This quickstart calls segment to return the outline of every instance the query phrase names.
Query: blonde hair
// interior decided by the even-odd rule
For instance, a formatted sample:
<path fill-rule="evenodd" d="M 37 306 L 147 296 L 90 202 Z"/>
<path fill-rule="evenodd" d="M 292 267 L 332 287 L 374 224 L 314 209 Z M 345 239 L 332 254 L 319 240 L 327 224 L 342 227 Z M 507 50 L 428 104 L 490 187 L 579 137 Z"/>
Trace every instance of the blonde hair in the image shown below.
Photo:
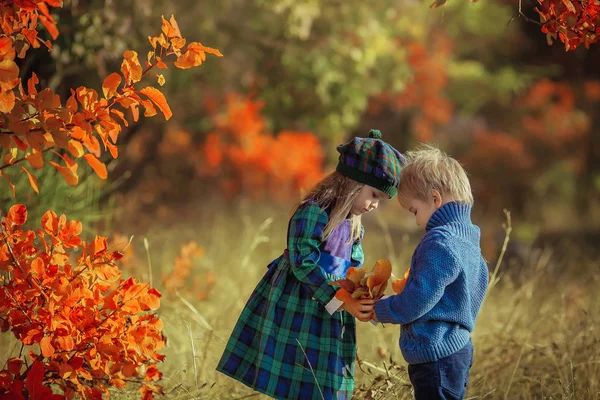
<path fill-rule="evenodd" d="M 353 204 L 364 184 L 360 183 L 341 174 L 337 170 L 326 177 L 314 187 L 306 197 L 294 207 L 293 212 L 297 210 L 299 206 L 309 201 L 313 201 L 320 205 L 322 209 L 330 209 L 328 221 L 323 231 L 322 240 L 326 240 L 330 236 L 334 229 L 342 223 L 349 215 Z M 351 232 L 349 242 L 355 241 L 360 238 L 361 230 L 361 216 L 352 215 L 350 218 Z"/>
<path fill-rule="evenodd" d="M 444 196 L 451 196 L 454 201 L 472 205 L 474 201 L 469 180 L 466 172 L 459 162 L 431 144 L 423 144 L 406 154 L 408 163 L 402 168 L 398 190 L 399 200 L 402 204 L 402 198 L 412 197 L 422 200 L 427 200 L 434 189 Z"/>

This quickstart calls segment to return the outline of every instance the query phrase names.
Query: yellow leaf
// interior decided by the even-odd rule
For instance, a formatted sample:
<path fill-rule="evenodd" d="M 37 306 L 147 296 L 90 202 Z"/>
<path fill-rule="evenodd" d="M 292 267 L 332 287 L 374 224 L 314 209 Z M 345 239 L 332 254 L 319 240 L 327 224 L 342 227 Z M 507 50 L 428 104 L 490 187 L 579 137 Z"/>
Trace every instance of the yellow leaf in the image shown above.
<path fill-rule="evenodd" d="M 161 74 L 157 74 L 158 82 L 159 85 L 162 86 L 164 85 L 166 81 L 165 80 L 164 76 Z"/>
<path fill-rule="evenodd" d="M 146 95 L 159 109 L 164 115 L 166 120 L 168 120 L 172 117 L 172 112 L 163 94 L 157 89 L 153 87 L 149 86 L 140 91 L 140 93 Z"/>

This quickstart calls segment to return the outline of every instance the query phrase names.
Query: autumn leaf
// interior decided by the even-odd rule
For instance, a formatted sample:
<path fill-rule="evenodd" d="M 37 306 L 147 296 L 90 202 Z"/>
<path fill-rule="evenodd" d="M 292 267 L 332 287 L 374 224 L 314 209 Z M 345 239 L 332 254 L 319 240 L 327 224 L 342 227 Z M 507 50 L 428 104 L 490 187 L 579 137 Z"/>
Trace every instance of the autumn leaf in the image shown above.
<path fill-rule="evenodd" d="M 27 218 L 27 208 L 22 204 L 16 204 L 10 208 L 7 214 L 6 219 L 13 225 L 18 226 L 22 226 L 26 222 Z"/>
<path fill-rule="evenodd" d="M 48 163 L 58 170 L 63 176 L 65 180 L 68 185 L 73 186 L 77 185 L 78 181 L 77 169 L 78 165 L 74 162 L 66 166 L 62 166 L 52 161 L 48 161 Z"/>
<path fill-rule="evenodd" d="M 19 68 L 14 61 L 10 60 L 4 60 L 0 62 L 0 88 L 7 90 L 13 89 L 18 83 Z"/>
<path fill-rule="evenodd" d="M 163 94 L 157 89 L 153 87 L 149 86 L 140 91 L 141 94 L 143 94 L 153 101 L 154 103 L 164 115 L 166 120 L 170 119 L 172 115 L 172 112 Z"/>
<path fill-rule="evenodd" d="M 392 288 L 394 292 L 398 294 L 402 292 L 403 291 L 407 281 L 410 272 L 410 268 L 405 272 L 403 280 L 398 278 L 392 274 L 391 279 L 392 277 Z"/>
<path fill-rule="evenodd" d="M 182 36 L 177 23 L 173 15 L 172 15 L 169 22 L 163 17 L 165 16 L 161 16 L 162 20 L 162 31 L 165 36 L 169 39 L 176 37 L 180 37 Z"/>
<path fill-rule="evenodd" d="M 142 76 L 142 68 L 138 60 L 138 53 L 134 51 L 130 50 L 126 50 L 123 56 L 124 58 L 121 67 L 121 71 L 125 79 L 128 84 L 136 83 L 140 81 Z"/>
<path fill-rule="evenodd" d="M 107 172 L 106 165 L 98 160 L 93 154 L 88 153 L 83 156 L 90 166 L 102 180 L 107 178 Z"/>
<path fill-rule="evenodd" d="M 117 89 L 121 82 L 121 76 L 117 73 L 112 73 L 107 77 L 106 77 L 103 83 L 102 87 L 104 95 L 106 99 L 111 99 L 117 93 Z"/>
<path fill-rule="evenodd" d="M 39 194 L 39 190 L 37 181 L 36 177 L 31 174 L 27 169 L 21 166 L 20 168 L 26 173 L 30 184 L 33 190 L 38 194 Z"/>
<path fill-rule="evenodd" d="M 49 337 L 44 337 L 40 342 L 40 348 L 44 357 L 50 357 L 54 354 L 55 350 L 51 343 L 51 338 Z"/>
<path fill-rule="evenodd" d="M 8 113 L 14 108 L 15 104 L 16 97 L 13 91 L 8 89 L 0 89 L 0 112 L 4 113 Z"/>

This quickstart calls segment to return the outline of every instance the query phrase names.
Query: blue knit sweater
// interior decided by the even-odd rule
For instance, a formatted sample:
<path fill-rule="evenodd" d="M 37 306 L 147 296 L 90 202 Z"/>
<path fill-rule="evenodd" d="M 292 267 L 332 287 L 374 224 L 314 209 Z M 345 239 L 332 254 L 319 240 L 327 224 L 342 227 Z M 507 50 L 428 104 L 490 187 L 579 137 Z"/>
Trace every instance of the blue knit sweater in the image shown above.
<path fill-rule="evenodd" d="M 479 228 L 470 221 L 471 206 L 452 202 L 444 205 L 434 212 L 427 224 L 425 234 L 413 254 L 410 273 L 403 291 L 376 303 L 375 308 L 376 317 L 383 323 L 401 324 L 400 348 L 405 359 L 409 364 L 431 362 L 450 355 L 464 347 L 468 342 L 487 289 L 488 279 L 487 265 L 481 254 Z"/>

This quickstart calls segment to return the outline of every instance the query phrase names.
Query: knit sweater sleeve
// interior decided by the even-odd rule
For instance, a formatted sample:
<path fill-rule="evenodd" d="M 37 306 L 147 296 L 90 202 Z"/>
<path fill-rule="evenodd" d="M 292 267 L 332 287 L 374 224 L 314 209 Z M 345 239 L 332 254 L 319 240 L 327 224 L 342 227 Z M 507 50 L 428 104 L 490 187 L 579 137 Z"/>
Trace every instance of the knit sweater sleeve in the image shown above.
<path fill-rule="evenodd" d="M 419 246 L 418 253 L 405 287 L 401 293 L 387 298 L 376 303 L 375 308 L 375 313 L 378 320 L 384 323 L 407 324 L 418 319 L 430 311 L 441 299 L 447 286 L 457 278 L 460 270 L 456 257 L 449 247 L 441 241 L 433 236 Z"/>
<path fill-rule="evenodd" d="M 328 221 L 328 215 L 315 203 L 308 203 L 301 206 L 295 213 L 290 221 L 288 237 L 288 247 L 293 275 L 301 282 L 307 286 L 316 300 L 325 305 L 335 296 L 336 290 L 328 284 L 323 273 L 317 263 L 320 258 L 321 253 L 319 247 L 322 242 L 322 236 L 324 228 Z"/>

